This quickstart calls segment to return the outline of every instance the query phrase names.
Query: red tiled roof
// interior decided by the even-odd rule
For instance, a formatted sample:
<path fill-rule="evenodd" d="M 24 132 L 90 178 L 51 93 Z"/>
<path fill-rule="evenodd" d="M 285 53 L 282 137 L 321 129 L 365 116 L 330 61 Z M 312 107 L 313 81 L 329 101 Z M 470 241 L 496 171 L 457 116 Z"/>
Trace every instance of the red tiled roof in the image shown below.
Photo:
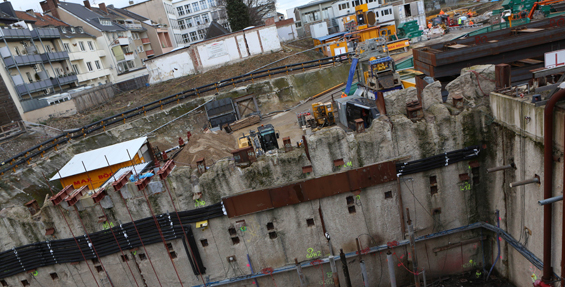
<path fill-rule="evenodd" d="M 40 13 L 33 13 L 37 16 L 35 18 L 24 11 L 15 11 L 17 17 L 22 20 L 32 21 L 36 21 L 35 25 L 39 27 L 52 25 L 53 26 L 70 26 L 63 22 L 51 16 L 47 15 L 43 15 Z"/>
<path fill-rule="evenodd" d="M 275 22 L 276 27 L 286 26 L 287 25 L 294 24 L 294 22 L 293 18 L 288 18 L 290 19 L 282 20 L 281 20 L 277 22 Z"/>

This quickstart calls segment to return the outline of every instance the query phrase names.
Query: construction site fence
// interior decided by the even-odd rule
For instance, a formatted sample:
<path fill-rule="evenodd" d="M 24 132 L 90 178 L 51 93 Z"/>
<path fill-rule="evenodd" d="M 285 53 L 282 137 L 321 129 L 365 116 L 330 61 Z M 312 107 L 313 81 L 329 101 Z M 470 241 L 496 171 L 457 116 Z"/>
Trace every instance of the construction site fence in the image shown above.
<path fill-rule="evenodd" d="M 11 170 L 14 170 L 25 163 L 30 164 L 30 160 L 38 156 L 42 156 L 48 151 L 52 149 L 56 150 L 59 146 L 68 142 L 73 139 L 84 137 L 101 129 L 105 130 L 109 126 L 119 123 L 125 123 L 126 120 L 146 113 L 156 109 L 161 109 L 170 104 L 179 104 L 181 100 L 195 96 L 199 97 L 202 94 L 211 91 L 219 92 L 220 88 L 231 86 L 235 87 L 236 84 L 248 82 L 253 82 L 258 79 L 269 78 L 276 75 L 297 71 L 304 71 L 311 68 L 320 68 L 351 60 L 352 53 L 348 53 L 335 56 L 327 57 L 309 61 L 266 69 L 245 74 L 231 78 L 221 80 L 217 82 L 186 90 L 134 108 L 124 112 L 105 118 L 82 127 L 68 131 L 60 135 L 45 141 L 27 150 L 22 152 L 11 158 L 0 163 L 0 176 Z"/>

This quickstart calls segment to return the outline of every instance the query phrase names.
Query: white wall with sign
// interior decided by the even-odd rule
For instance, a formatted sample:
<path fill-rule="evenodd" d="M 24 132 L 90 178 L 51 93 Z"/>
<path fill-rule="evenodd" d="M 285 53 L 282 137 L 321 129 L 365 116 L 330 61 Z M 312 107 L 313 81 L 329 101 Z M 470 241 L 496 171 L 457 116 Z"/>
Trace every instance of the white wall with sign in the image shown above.
<path fill-rule="evenodd" d="M 553 68 L 565 65 L 565 50 L 557 50 L 559 51 L 554 51 L 545 53 L 544 56 L 545 64 L 545 68 Z"/>
<path fill-rule="evenodd" d="M 235 63 L 251 56 L 259 55 L 274 52 L 282 49 L 275 24 L 253 28 L 243 31 L 233 33 L 200 42 L 184 48 L 177 49 L 165 54 L 148 59 L 145 61 L 149 75 L 149 82 L 152 84 L 196 73 L 202 73 L 214 68 Z"/>

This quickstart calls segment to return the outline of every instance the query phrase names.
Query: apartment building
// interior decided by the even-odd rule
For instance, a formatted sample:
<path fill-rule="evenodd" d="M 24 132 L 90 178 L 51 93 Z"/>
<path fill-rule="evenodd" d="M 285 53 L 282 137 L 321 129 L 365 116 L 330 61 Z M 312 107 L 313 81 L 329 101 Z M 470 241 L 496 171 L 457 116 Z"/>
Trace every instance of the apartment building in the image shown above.
<path fill-rule="evenodd" d="M 103 59 L 106 55 L 103 50 L 97 47 L 96 37 L 90 34 L 86 33 L 82 27 L 73 27 L 49 15 L 43 15 L 32 10 L 25 11 L 15 11 L 17 17 L 25 21 L 32 22 L 35 27 L 57 27 L 61 36 L 61 41 L 56 41 L 54 48 L 59 51 L 66 51 L 69 56 L 70 65 L 66 65 L 63 71 L 55 69 L 57 77 L 61 77 L 66 74 L 76 74 L 79 85 L 100 85 L 110 82 L 110 69 L 104 65 Z"/>
<path fill-rule="evenodd" d="M 183 1 L 175 2 L 173 5 L 176 10 L 178 21 L 178 25 L 181 32 L 182 40 L 184 45 L 195 43 L 205 40 L 208 28 L 213 21 L 225 28 L 226 30 L 231 31 L 229 25 L 226 12 L 225 7 L 217 5 L 216 0 L 185 0 Z"/>
<path fill-rule="evenodd" d="M 112 5 L 108 5 L 107 7 L 109 11 L 116 13 L 125 17 L 139 21 L 146 30 L 146 34 L 143 34 L 141 39 L 142 47 L 145 51 L 146 56 L 149 58 L 153 56 L 157 56 L 169 52 L 174 49 L 173 47 L 174 39 L 171 39 L 169 31 L 160 24 L 153 22 L 152 20 L 125 9 L 116 8 Z"/>
<path fill-rule="evenodd" d="M 36 19 L 19 19 L 10 2 L 1 2 L 0 9 L 4 12 L 0 21 L 3 25 L 3 29 L 0 29 L 0 56 L 2 57 L 0 73 L 5 86 L 0 97 L 3 101 L 3 108 L 8 116 L 9 120 L 25 119 L 25 113 L 47 106 L 55 101 L 63 100 L 64 96 L 59 97 L 53 96 L 78 86 L 77 74 L 72 71 L 68 52 L 61 49 L 62 45 L 60 31 L 51 24 L 57 24 L 55 19 L 40 20 Z M 41 27 L 41 23 L 50 23 L 45 25 L 50 27 Z M 16 110 L 18 116 L 14 115 Z M 19 12 L 20 15 L 26 12 Z"/>
<path fill-rule="evenodd" d="M 149 19 L 159 27 L 160 27 L 159 36 L 161 40 L 162 48 L 169 51 L 179 46 L 184 46 L 183 42 L 176 12 L 171 0 L 149 0 L 136 3 L 133 1 L 129 1 L 130 5 L 121 9 L 129 11 L 146 18 Z M 165 39 L 169 38 L 173 40 L 169 42 Z M 168 32 L 165 34 L 165 30 Z"/>
<path fill-rule="evenodd" d="M 143 27 L 138 23 L 117 17 L 109 13 L 103 3 L 99 3 L 99 7 L 92 7 L 88 1 L 84 1 L 84 6 L 79 4 L 66 2 L 60 2 L 57 0 L 47 0 L 40 3 L 43 10 L 46 13 L 60 19 L 73 26 L 82 26 L 85 32 L 96 37 L 96 49 L 101 49 L 100 55 L 104 54 L 107 56 L 101 57 L 101 67 L 111 69 L 111 82 L 117 82 L 148 74 L 144 67 L 142 60 L 145 55 L 137 50 L 141 43 L 141 39 L 145 37 Z"/>

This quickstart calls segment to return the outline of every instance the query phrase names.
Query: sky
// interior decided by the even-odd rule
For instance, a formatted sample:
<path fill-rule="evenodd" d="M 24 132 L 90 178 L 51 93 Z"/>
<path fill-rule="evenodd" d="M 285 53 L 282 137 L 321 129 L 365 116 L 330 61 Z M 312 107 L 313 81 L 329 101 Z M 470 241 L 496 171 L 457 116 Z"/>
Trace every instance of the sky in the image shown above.
<path fill-rule="evenodd" d="M 40 0 L 16 0 L 18 1 L 11 0 L 12 4 L 15 10 L 19 10 L 23 11 L 29 9 L 33 9 L 37 12 L 42 12 L 41 6 L 39 4 Z M 286 10 L 303 4 L 307 2 L 303 0 L 277 0 L 277 11 L 286 15 Z M 129 5 L 129 0 L 90 0 L 92 5 L 96 5 L 103 2 L 107 5 L 114 4 L 115 7 L 120 8 Z M 81 0 L 59 0 L 62 2 L 67 2 L 78 3 L 82 4 L 84 2 Z M 143 0 L 134 0 L 135 3 L 142 1 Z"/>

